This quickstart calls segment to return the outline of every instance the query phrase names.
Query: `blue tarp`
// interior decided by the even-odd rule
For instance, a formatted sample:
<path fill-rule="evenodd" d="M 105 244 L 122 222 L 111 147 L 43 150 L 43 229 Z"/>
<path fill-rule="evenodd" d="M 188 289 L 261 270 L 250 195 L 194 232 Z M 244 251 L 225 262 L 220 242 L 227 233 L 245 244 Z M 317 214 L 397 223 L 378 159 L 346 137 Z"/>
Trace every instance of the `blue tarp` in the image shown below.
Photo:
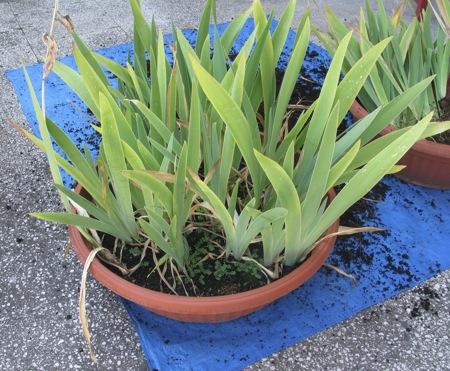
<path fill-rule="evenodd" d="M 325 266 L 307 283 L 293 292 L 258 312 L 240 319 L 220 324 L 200 324 L 184 323 L 164 318 L 149 312 L 132 303 L 121 299 L 137 329 L 150 369 L 167 370 L 238 370 L 258 360 L 304 339 L 357 313 L 366 308 L 416 285 L 450 266 L 450 191 L 431 190 L 408 184 L 391 177 L 386 177 L 371 196 L 381 202 L 366 202 L 359 216 L 363 224 L 388 229 L 384 232 L 361 235 L 339 240 L 327 262 L 341 268 L 355 276 L 357 283 Z M 73 136 L 80 145 L 87 144 L 95 154 L 99 139 L 90 125 L 91 121 L 83 104 L 62 82 L 57 76 L 51 74 L 48 80 L 47 97 L 47 115 Z M 33 130 L 37 132 L 37 125 L 22 70 L 5 72 L 14 86 L 25 114 Z M 322 79 L 316 65 L 327 67 L 330 60 L 326 52 L 315 44 L 310 43 L 311 56 L 307 58 L 302 73 L 309 78 Z M 101 50 L 101 54 L 124 63 L 132 46 L 127 44 Z M 42 65 L 26 67 L 39 96 L 42 69 Z M 238 51 L 246 35 L 254 29 L 250 20 L 236 43 L 235 47 Z M 291 32 L 285 51 L 286 59 L 295 36 Z M 64 64 L 74 66 L 73 56 L 61 59 Z M 195 31 L 185 31 L 191 40 L 195 40 Z M 66 185 L 72 181 L 66 176 Z M 226 24 L 219 27 L 222 31 Z"/>

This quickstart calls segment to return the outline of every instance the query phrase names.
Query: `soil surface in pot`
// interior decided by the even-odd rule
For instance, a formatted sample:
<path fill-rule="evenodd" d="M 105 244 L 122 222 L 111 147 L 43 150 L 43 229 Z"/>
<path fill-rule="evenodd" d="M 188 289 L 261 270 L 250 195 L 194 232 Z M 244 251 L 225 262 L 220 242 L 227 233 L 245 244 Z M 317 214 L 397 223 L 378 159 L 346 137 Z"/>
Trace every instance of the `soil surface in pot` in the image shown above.
<path fill-rule="evenodd" d="M 446 121 L 450 120 L 450 97 L 446 97 L 439 102 L 439 105 L 441 109 L 441 115 L 440 120 L 442 121 Z M 438 143 L 450 145 L 450 130 L 447 130 L 447 131 L 431 137 L 427 139 Z"/>
<path fill-rule="evenodd" d="M 190 259 L 186 265 L 188 276 L 167 262 L 155 268 L 155 261 L 161 261 L 165 254 L 155 253 L 149 248 L 141 265 L 133 274 L 124 277 L 117 269 L 105 264 L 109 269 L 126 280 L 138 285 L 152 290 L 170 294 L 171 293 L 183 296 L 216 296 L 240 293 L 264 286 L 273 281 L 263 273 L 256 263 L 245 261 L 237 261 L 232 258 L 225 258 L 223 248 L 219 245 L 223 243 L 223 239 L 203 230 L 197 230 L 188 235 L 187 239 L 192 251 Z M 122 250 L 122 261 L 129 269 L 139 263 L 141 255 L 142 247 L 125 245 L 118 248 Z M 250 246 L 251 255 L 246 256 L 259 260 L 262 253 L 262 246 L 259 242 Z M 288 274 L 301 264 L 291 266 L 279 266 L 280 278 Z M 103 246 L 107 248 L 112 252 L 114 247 L 114 238 L 105 234 Z M 269 270 L 274 271 L 275 267 L 271 266 Z"/>
<path fill-rule="evenodd" d="M 193 256 L 194 263 L 189 271 L 192 280 L 184 280 L 184 287 L 179 281 L 175 290 L 179 295 L 202 296 L 211 296 L 231 294 L 247 291 L 266 285 L 270 281 L 256 266 L 248 263 L 240 264 L 234 261 L 223 258 L 217 260 L 217 256 L 222 252 L 209 236 L 202 234 L 195 235 L 191 234 L 189 243 L 198 245 L 198 253 Z M 403 252 L 400 257 L 398 251 L 382 242 L 390 233 L 388 229 L 380 232 L 360 233 L 348 236 L 339 236 L 333 252 L 328 261 L 331 264 L 358 278 L 358 272 L 366 270 L 375 265 L 380 265 L 380 275 L 377 282 L 382 290 L 388 290 L 393 283 L 398 290 L 405 289 L 404 283 L 389 282 L 393 272 L 408 282 L 416 282 L 417 278 L 410 267 L 409 256 Z M 378 215 L 377 202 L 384 202 L 386 196 L 390 191 L 390 186 L 382 182 L 377 185 L 362 199 L 355 204 L 345 213 L 340 217 L 340 224 L 348 227 L 379 226 L 381 220 Z M 144 263 L 136 272 L 129 276 L 124 276 L 117 270 L 106 265 L 111 270 L 124 279 L 139 285 L 156 291 L 171 292 L 156 271 L 152 273 L 154 266 L 152 253 L 149 249 Z M 139 262 L 141 249 L 131 246 L 123 250 L 122 259 L 130 269 Z M 381 262 L 375 257 L 376 251 L 370 248 L 374 241 L 380 241 L 380 250 L 387 258 Z M 254 244 L 250 249 L 256 259 L 262 253 L 260 244 Z M 169 282 L 173 284 L 176 274 L 167 269 L 164 278 Z M 280 273 L 281 277 L 291 272 L 298 266 L 283 268 Z M 114 240 L 110 238 L 109 243 L 104 244 L 112 251 Z M 328 275 L 337 274 L 331 268 L 323 271 Z M 219 237 L 215 242 L 220 243 Z"/>

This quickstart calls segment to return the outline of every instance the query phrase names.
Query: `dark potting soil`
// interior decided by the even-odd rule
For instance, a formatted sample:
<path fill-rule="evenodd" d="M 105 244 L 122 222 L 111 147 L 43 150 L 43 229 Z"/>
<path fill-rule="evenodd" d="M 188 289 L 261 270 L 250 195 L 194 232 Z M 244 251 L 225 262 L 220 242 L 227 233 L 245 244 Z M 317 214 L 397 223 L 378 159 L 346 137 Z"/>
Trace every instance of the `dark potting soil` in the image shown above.
<path fill-rule="evenodd" d="M 147 251 L 146 256 L 139 267 L 134 273 L 124 276 L 116 269 L 104 263 L 109 269 L 126 280 L 143 287 L 156 291 L 184 296 L 200 296 L 204 297 L 234 294 L 251 290 L 264 286 L 273 281 L 265 275 L 255 263 L 244 261 L 238 261 L 225 258 L 222 246 L 220 248 L 221 238 L 202 230 L 196 230 L 186 237 L 191 248 L 190 258 L 186 265 L 186 272 L 180 272 L 168 262 L 159 266 L 159 273 L 155 266 L 155 260 L 160 262 L 165 255 L 161 252 L 156 252 L 154 257 L 150 247 Z M 129 268 L 133 267 L 140 262 L 142 247 L 124 245 L 122 251 L 122 262 Z M 251 255 L 247 255 L 258 260 L 262 253 L 262 246 L 259 242 L 250 247 Z M 114 245 L 114 238 L 108 235 L 103 235 L 103 246 L 112 252 Z M 291 266 L 280 266 L 280 278 L 290 273 L 301 264 Z M 273 271 L 274 267 L 268 267 Z"/>
<path fill-rule="evenodd" d="M 357 228 L 367 226 L 375 226 L 380 220 L 377 214 L 376 203 L 384 200 L 389 187 L 383 183 L 379 183 L 368 193 L 341 216 L 340 221 L 340 226 L 352 227 Z M 374 257 L 373 252 L 368 252 L 367 247 L 371 244 L 370 240 L 366 237 L 366 232 L 345 236 L 339 236 L 338 240 L 339 242 L 335 247 L 334 251 L 335 255 L 339 257 L 340 261 L 335 264 L 344 265 L 340 268 L 348 268 L 356 265 L 356 271 L 364 265 L 371 265 Z M 368 232 L 371 233 L 376 233 L 382 236 L 386 236 L 389 232 L 385 230 L 380 232 Z M 344 186 L 340 186 L 335 188 L 337 194 Z"/>
<path fill-rule="evenodd" d="M 439 294 L 432 287 L 424 286 L 414 289 L 414 293 L 419 296 L 418 300 L 413 303 L 410 314 L 411 317 L 414 318 L 421 316 L 425 312 L 430 312 L 434 315 L 438 315 L 437 311 L 433 309 L 432 301 L 436 299 L 439 300 L 440 298 Z"/>
<path fill-rule="evenodd" d="M 409 255 L 405 249 L 399 249 L 386 243 L 386 237 L 392 236 L 388 228 L 378 232 L 365 232 L 347 236 L 339 236 L 329 263 L 352 275 L 358 280 L 358 272 L 371 271 L 377 272 L 374 282 L 379 292 L 385 292 L 394 290 L 399 291 L 404 290 L 414 283 L 418 283 L 419 279 L 415 274 Z M 385 201 L 387 195 L 390 191 L 390 186 L 381 181 L 363 198 L 351 207 L 340 219 L 340 225 L 352 227 L 373 226 L 377 227 L 381 226 L 385 228 L 377 211 L 377 203 Z M 405 198 L 404 202 L 412 207 L 414 203 Z M 334 274 L 329 269 L 326 274 Z M 371 245 L 376 244 L 376 249 Z M 403 241 L 397 241 L 401 245 Z"/>
<path fill-rule="evenodd" d="M 439 134 L 426 139 L 437 143 L 450 145 L 450 131 L 448 130 L 440 134 Z"/>

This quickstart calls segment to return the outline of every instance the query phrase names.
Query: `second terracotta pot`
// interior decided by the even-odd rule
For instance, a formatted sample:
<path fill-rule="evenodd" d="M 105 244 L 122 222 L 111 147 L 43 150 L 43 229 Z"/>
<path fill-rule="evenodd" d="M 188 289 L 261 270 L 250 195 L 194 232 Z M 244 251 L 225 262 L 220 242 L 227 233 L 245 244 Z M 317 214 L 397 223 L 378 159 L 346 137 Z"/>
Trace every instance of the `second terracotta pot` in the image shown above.
<path fill-rule="evenodd" d="M 407 166 L 406 168 L 393 175 L 398 178 L 408 182 L 430 188 L 439 189 L 450 189 L 450 145 L 443 144 L 434 142 L 429 140 L 424 139 L 416 142 L 406 154 L 399 160 L 398 164 Z M 355 120 L 358 120 L 366 116 L 369 113 L 355 100 L 350 110 Z M 389 126 L 382 130 L 379 135 L 385 135 L 394 130 L 392 126 Z"/>

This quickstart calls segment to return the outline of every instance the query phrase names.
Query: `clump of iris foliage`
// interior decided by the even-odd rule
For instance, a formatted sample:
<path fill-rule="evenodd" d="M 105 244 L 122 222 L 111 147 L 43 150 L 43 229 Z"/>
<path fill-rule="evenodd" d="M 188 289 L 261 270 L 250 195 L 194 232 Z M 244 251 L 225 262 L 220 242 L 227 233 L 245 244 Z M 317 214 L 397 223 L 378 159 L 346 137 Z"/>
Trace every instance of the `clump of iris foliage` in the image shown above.
<path fill-rule="evenodd" d="M 220 36 L 216 25 L 215 0 L 206 3 L 194 48 L 179 29 L 173 29 L 172 63 L 165 54 L 164 37 L 156 28 L 154 20 L 149 24 L 145 20 L 138 0 L 130 0 L 134 18 L 134 53 L 126 65 L 121 65 L 88 49 L 73 30 L 74 54 L 79 73 L 57 61 L 53 69 L 79 96 L 101 124 L 96 127 L 102 138 L 98 159 L 94 160 L 86 147 L 83 153 L 56 124 L 44 115 L 30 85 L 43 140 L 24 132 L 33 142 L 47 153 L 57 189 L 68 212 L 62 213 L 34 213 L 37 217 L 60 223 L 75 225 L 94 246 L 93 252 L 118 267 L 126 274 L 134 270 L 120 261 L 120 248 L 115 254 L 107 253 L 97 232 L 112 235 L 120 245 L 131 244 L 140 248 L 143 256 L 158 251 L 160 258 L 156 265 L 169 264 L 186 277 L 193 268 L 185 266 L 193 252 L 187 241 L 188 234 L 197 229 L 212 230 L 218 235 L 224 258 L 269 267 L 275 263 L 290 266 L 305 259 L 323 238 L 328 227 L 365 194 L 386 174 L 400 169 L 395 163 L 415 141 L 444 129 L 438 124 L 429 125 L 432 113 L 410 128 L 399 130 L 383 138 L 374 139 L 375 135 L 402 113 L 411 101 L 429 86 L 431 78 L 418 82 L 382 105 L 373 107 L 371 114 L 338 136 L 337 128 L 383 52 L 392 47 L 390 37 L 369 46 L 349 66 L 348 55 L 355 41 L 351 33 L 341 36 L 319 97 L 286 132 L 289 99 L 298 79 L 310 37 L 310 12 L 308 7 L 298 24 L 293 24 L 296 1 L 290 0 L 275 30 L 270 32 L 273 14 L 267 16 L 259 0 L 255 0 L 248 10 L 234 19 Z M 276 68 L 290 28 L 298 28 L 280 89 L 276 95 Z M 228 54 L 248 17 L 254 19 L 254 29 L 237 55 L 230 59 Z M 58 166 L 66 171 L 88 193 L 85 197 L 62 185 Z M 262 259 L 257 263 L 248 253 L 248 247 L 256 241 L 263 242 Z M 336 198 L 330 202 L 327 191 L 338 185 L 344 185 Z M 112 85 L 105 75 L 104 68 L 118 78 L 118 85 Z M 52 147 L 51 137 L 67 156 L 60 156 Z M 211 17 L 214 21 L 212 41 L 209 29 Z"/>
<path fill-rule="evenodd" d="M 434 112 L 433 119 L 440 119 L 442 111 L 438 103 L 446 97 L 448 76 L 450 72 L 450 43 L 448 42 L 450 5 L 444 1 L 438 1 L 438 6 L 427 8 L 420 20 L 415 16 L 409 24 L 402 18 L 407 0 L 402 1 L 392 17 L 388 16 L 381 0 L 378 1 L 378 11 L 374 11 L 366 0 L 365 5 L 366 17 L 362 8 L 358 27 L 353 29 L 354 35 L 349 44 L 343 65 L 343 72 L 347 73 L 352 67 L 354 63 L 374 45 L 387 38 L 391 38 L 391 42 L 387 45 L 358 95 L 361 104 L 370 112 L 394 99 L 412 86 L 430 77 L 435 77 L 430 85 L 415 97 L 411 101 L 407 108 L 392 123 L 393 127 L 400 128 L 412 125 L 430 113 Z M 347 36 L 349 29 L 335 16 L 331 10 L 327 9 L 327 14 L 329 29 L 329 35 L 314 30 L 328 51 L 334 55 L 343 39 Z M 433 23 L 432 18 L 433 8 L 438 16 L 439 22 Z"/>

